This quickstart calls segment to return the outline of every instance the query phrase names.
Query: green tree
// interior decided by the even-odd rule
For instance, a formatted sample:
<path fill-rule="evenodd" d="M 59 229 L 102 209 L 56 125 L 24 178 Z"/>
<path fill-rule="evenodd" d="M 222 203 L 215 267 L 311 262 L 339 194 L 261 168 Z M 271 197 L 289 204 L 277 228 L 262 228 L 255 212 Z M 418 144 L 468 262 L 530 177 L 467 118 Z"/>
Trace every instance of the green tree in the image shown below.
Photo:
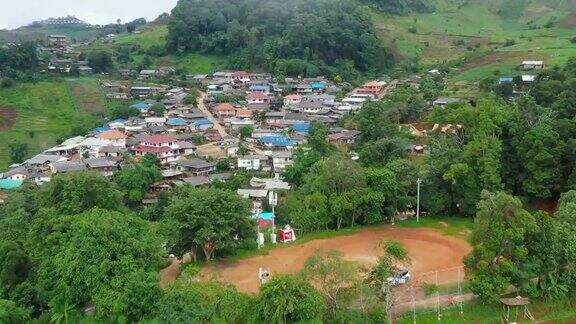
<path fill-rule="evenodd" d="M 111 72 L 114 66 L 111 54 L 105 51 L 94 51 L 87 54 L 87 58 L 88 64 L 96 73 L 107 73 Z"/>
<path fill-rule="evenodd" d="M 149 223 L 130 214 L 95 208 L 81 214 L 70 216 L 62 216 L 53 210 L 45 210 L 35 218 L 30 234 L 32 254 L 36 266 L 37 286 L 44 298 L 56 305 L 74 305 L 81 307 L 88 302 L 93 303 L 98 316 L 112 320 L 123 317 L 133 321 L 141 319 L 150 309 L 159 295 L 157 284 L 157 272 L 161 264 L 163 252 L 160 238 Z"/>
<path fill-rule="evenodd" d="M 164 218 L 166 227 L 171 233 L 170 245 L 173 252 L 181 254 L 200 248 L 204 253 L 206 260 L 211 260 L 214 256 L 214 252 L 218 250 L 226 250 L 230 251 L 236 248 L 245 240 L 253 240 L 255 236 L 255 225 L 250 217 L 250 206 L 249 201 L 242 198 L 233 192 L 217 189 L 195 189 L 191 187 L 183 187 L 177 191 L 166 208 Z"/>
<path fill-rule="evenodd" d="M 125 208 L 122 202 L 122 193 L 114 183 L 94 172 L 72 172 L 70 173 L 53 176 L 51 182 L 41 187 L 37 192 L 37 202 L 42 207 L 49 207 L 54 208 L 60 213 L 71 215 L 81 213 L 94 207 L 97 207 L 110 210 L 121 210 Z"/>
<path fill-rule="evenodd" d="M 307 259 L 302 274 L 311 282 L 316 284 L 320 292 L 324 295 L 326 304 L 332 316 L 341 308 L 347 309 L 355 298 L 354 290 L 362 283 L 360 268 L 356 262 L 343 260 L 340 252 L 333 250 L 322 254 L 318 253 L 312 256 Z"/>
<path fill-rule="evenodd" d="M 191 323 L 221 322 L 226 323 L 241 323 L 253 321 L 253 313 L 254 301 L 250 296 L 239 293 L 233 287 L 225 286 L 215 282 L 200 283 L 198 282 L 181 282 L 179 281 L 169 287 L 160 300 L 158 304 L 158 308 L 156 312 L 156 319 L 163 323 L 180 323 L 184 322 Z"/>
<path fill-rule="evenodd" d="M 526 270 L 525 262 L 529 257 L 527 246 L 528 238 L 531 234 L 537 231 L 537 224 L 533 216 L 523 208 L 520 200 L 503 192 L 491 193 L 483 190 L 481 200 L 478 204 L 478 212 L 475 219 L 475 224 L 471 238 L 473 250 L 465 259 L 466 274 L 470 281 L 472 291 L 482 299 L 486 301 L 496 301 L 509 285 L 513 284 L 520 288 L 525 284 L 522 272 Z"/>
<path fill-rule="evenodd" d="M 253 131 L 253 127 L 251 126 L 242 126 L 239 131 L 241 140 L 242 139 L 245 139 L 251 137 Z"/>
<path fill-rule="evenodd" d="M 258 304 L 258 312 L 263 321 L 271 323 L 292 323 L 296 322 L 321 323 L 326 309 L 323 296 L 302 278 L 291 275 L 273 277 L 269 282 L 261 286 Z"/>
<path fill-rule="evenodd" d="M 25 143 L 14 140 L 8 144 L 9 148 L 10 160 L 13 163 L 22 163 L 28 153 L 28 145 Z"/>
<path fill-rule="evenodd" d="M 25 308 L 19 306 L 11 300 L 0 299 L 0 323 L 15 324 L 26 323 L 30 321 L 31 311 Z"/>
<path fill-rule="evenodd" d="M 141 202 L 151 185 L 162 179 L 162 175 L 158 166 L 153 161 L 151 162 L 145 160 L 140 163 L 134 163 L 125 165 L 122 169 L 114 175 L 113 182 L 117 184 L 124 192 L 124 198 L 127 203 L 133 205 Z"/>
<path fill-rule="evenodd" d="M 565 143 L 560 138 L 557 132 L 547 125 L 541 125 L 527 131 L 523 138 L 519 148 L 519 154 L 522 159 L 524 167 L 527 173 L 522 184 L 525 192 L 534 197 L 545 199 L 552 197 L 552 195 L 558 192 L 562 186 L 562 158 L 565 148 Z"/>
<path fill-rule="evenodd" d="M 159 103 L 156 103 L 150 108 L 152 112 L 153 111 L 155 116 L 164 116 L 165 110 L 166 112 L 166 108 L 163 104 Z"/>

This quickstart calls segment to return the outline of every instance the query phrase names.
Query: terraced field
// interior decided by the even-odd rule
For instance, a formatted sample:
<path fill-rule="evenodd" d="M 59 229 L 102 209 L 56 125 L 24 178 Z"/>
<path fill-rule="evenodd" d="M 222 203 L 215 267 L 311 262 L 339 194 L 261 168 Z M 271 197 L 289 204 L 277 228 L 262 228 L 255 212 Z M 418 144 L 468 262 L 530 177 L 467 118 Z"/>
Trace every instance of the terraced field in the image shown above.
<path fill-rule="evenodd" d="M 453 76 L 453 82 L 476 82 L 488 76 L 495 75 L 515 76 L 520 73 L 516 68 L 521 60 L 544 59 L 549 65 L 562 64 L 571 56 L 576 55 L 576 44 L 571 43 L 570 39 L 576 36 L 576 0 L 436 0 L 436 12 L 403 16 L 392 16 L 374 13 L 373 20 L 381 39 L 394 49 L 397 56 L 406 59 L 419 57 L 422 63 L 433 66 L 446 61 L 470 61 L 461 71 Z"/>
<path fill-rule="evenodd" d="M 0 131 L 0 170 L 4 170 L 10 164 L 8 144 L 12 141 L 20 141 L 28 144 L 28 155 L 36 154 L 54 145 L 58 139 L 67 136 L 74 127 L 94 123 L 99 119 L 84 110 L 82 105 L 77 109 L 69 90 L 70 84 L 66 81 L 52 81 L 50 82 L 26 83 L 17 85 L 11 88 L 0 90 L 0 110 L 8 108 L 17 110 L 17 115 L 12 126 L 8 129 Z M 93 85 L 97 83 L 88 83 Z"/>

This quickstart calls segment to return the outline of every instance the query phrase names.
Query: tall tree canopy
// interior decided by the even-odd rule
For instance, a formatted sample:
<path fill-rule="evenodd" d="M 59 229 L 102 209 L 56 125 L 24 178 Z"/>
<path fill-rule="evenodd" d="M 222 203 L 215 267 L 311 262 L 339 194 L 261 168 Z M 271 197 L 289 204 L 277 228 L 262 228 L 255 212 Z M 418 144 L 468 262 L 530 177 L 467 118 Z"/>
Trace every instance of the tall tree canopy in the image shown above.
<path fill-rule="evenodd" d="M 169 205 L 165 210 L 164 220 L 166 227 L 170 230 L 172 239 L 170 243 L 172 251 L 181 254 L 197 249 L 202 249 L 207 260 L 212 259 L 216 250 L 232 250 L 236 248 L 246 240 L 255 240 L 255 225 L 250 217 L 250 205 L 249 201 L 240 197 L 234 192 L 217 189 L 195 189 L 188 186 L 180 189 L 171 199 Z"/>
<path fill-rule="evenodd" d="M 259 67 L 274 71 L 280 75 L 307 75 L 314 76 L 327 71 L 324 67 L 328 65 L 335 65 L 338 60 L 347 60 L 353 63 L 356 69 L 363 71 L 381 71 L 391 66 L 393 61 L 389 51 L 383 47 L 377 38 L 368 12 L 353 0 L 326 0 L 314 1 L 296 0 L 288 2 L 276 0 L 249 0 L 240 2 L 228 0 L 181 0 L 172 12 L 172 16 L 168 27 L 167 48 L 173 52 L 190 51 L 233 56 L 234 65 L 245 67 Z"/>

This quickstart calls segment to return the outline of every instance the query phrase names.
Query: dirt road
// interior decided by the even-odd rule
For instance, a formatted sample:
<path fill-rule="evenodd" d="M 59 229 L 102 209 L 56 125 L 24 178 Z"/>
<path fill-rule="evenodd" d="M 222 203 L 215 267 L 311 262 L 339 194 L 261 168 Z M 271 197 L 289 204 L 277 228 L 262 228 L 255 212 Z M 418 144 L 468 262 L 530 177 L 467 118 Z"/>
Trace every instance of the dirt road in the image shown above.
<path fill-rule="evenodd" d="M 198 99 L 198 108 L 207 118 L 209 120 L 213 123 L 214 127 L 219 133 L 222 138 L 224 138 L 228 137 L 228 135 L 224 126 L 222 126 L 219 122 L 207 108 L 205 105 L 204 100 L 206 96 L 205 92 L 200 92 L 200 96 Z"/>
<path fill-rule="evenodd" d="M 296 244 L 272 250 L 267 255 L 254 257 L 236 262 L 219 262 L 203 268 L 200 274 L 201 280 L 209 280 L 215 278 L 221 281 L 235 285 L 239 291 L 253 293 L 258 291 L 260 284 L 258 277 L 258 268 L 263 267 L 268 268 L 272 274 L 285 274 L 298 272 L 302 269 L 307 258 L 319 250 L 339 250 L 345 259 L 359 262 L 364 265 L 375 265 L 382 250 L 377 245 L 384 239 L 392 239 L 399 240 L 407 249 L 412 262 L 410 269 L 414 277 L 432 271 L 461 266 L 463 257 L 472 250 L 470 246 L 464 239 L 443 235 L 435 229 L 401 229 L 388 226 L 384 226 L 376 229 L 369 229 L 350 235 L 312 241 L 301 244 Z M 444 282 L 455 282 L 457 278 L 446 275 L 446 278 L 439 278 Z"/>

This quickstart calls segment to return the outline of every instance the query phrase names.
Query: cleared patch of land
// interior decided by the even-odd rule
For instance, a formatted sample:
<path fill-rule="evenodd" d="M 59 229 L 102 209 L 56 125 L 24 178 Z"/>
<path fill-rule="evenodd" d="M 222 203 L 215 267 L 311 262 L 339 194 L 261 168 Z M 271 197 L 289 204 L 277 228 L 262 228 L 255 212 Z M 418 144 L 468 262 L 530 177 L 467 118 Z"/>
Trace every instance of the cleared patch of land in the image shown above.
<path fill-rule="evenodd" d="M 463 257 L 472 250 L 466 240 L 457 237 L 444 235 L 439 230 L 427 228 L 397 228 L 389 226 L 383 226 L 372 229 L 365 229 L 353 234 L 309 241 L 302 244 L 292 244 L 269 251 L 267 255 L 257 256 L 233 262 L 218 262 L 202 268 L 200 276 L 203 280 L 216 279 L 235 285 L 239 291 L 253 293 L 258 291 L 260 284 L 257 274 L 260 267 L 268 268 L 273 275 L 299 272 L 303 267 L 306 260 L 318 251 L 339 250 L 345 259 L 358 262 L 363 265 L 375 265 L 381 253 L 380 242 L 386 239 L 399 240 L 407 249 L 412 262 L 410 267 L 414 276 L 432 271 L 461 266 Z M 446 282 L 457 279 L 450 276 L 450 278 L 444 278 Z"/>
<path fill-rule="evenodd" d="M 14 124 L 18 114 L 18 112 L 16 109 L 8 107 L 0 107 L 0 131 L 2 131 L 10 129 Z"/>
<path fill-rule="evenodd" d="M 78 79 L 69 81 L 71 94 L 76 105 L 81 112 L 92 114 L 104 114 L 106 111 L 106 101 L 99 88 L 97 80 L 93 79 Z"/>

